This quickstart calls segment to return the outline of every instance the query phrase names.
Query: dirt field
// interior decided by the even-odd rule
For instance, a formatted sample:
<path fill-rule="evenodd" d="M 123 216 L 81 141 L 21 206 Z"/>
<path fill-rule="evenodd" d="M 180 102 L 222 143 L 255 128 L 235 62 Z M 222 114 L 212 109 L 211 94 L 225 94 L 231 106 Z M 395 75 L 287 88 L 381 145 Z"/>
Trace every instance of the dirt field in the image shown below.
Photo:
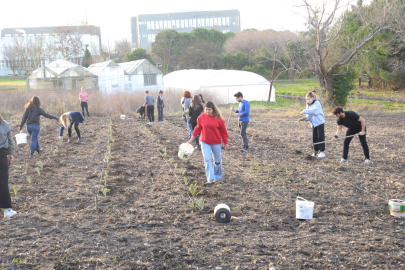
<path fill-rule="evenodd" d="M 197 151 L 188 161 L 182 161 L 177 156 L 178 146 L 187 139 L 186 123 L 177 118 L 145 127 L 146 121 L 135 118 L 126 120 L 112 119 L 112 143 L 108 138 L 109 118 L 90 118 L 80 127 L 83 138 L 83 144 L 68 143 L 65 136 L 63 145 L 58 145 L 59 125 L 54 121 L 43 119 L 39 142 L 46 152 L 30 161 L 27 148 L 18 148 L 13 165 L 10 169 L 10 188 L 14 209 L 18 211 L 18 216 L 8 219 L 0 218 L 0 268 L 6 269 L 269 269 L 269 264 L 274 262 L 276 269 L 405 269 L 405 240 L 404 219 L 390 217 L 387 199 L 396 198 L 405 199 L 404 164 L 404 140 L 405 118 L 400 116 L 366 117 L 372 165 L 365 167 L 363 153 L 357 138 L 353 140 L 349 154 L 349 164 L 339 165 L 343 146 L 341 142 L 326 146 L 326 158 L 320 161 L 311 159 L 311 132 L 306 123 L 298 123 L 294 117 L 253 115 L 247 131 L 251 141 L 248 153 L 240 153 L 241 142 L 235 118 L 229 124 L 230 150 L 223 152 L 224 178 L 212 185 L 207 185 L 201 152 Z M 312 221 L 300 221 L 295 218 L 295 199 L 298 195 L 316 203 Z M 203 211 L 193 212 L 189 189 L 184 184 L 183 177 L 199 186 L 197 200 L 203 196 L 207 203 Z M 213 210 L 220 202 L 230 206 L 233 218 L 229 224 L 215 223 Z M 105 197 L 99 190 L 105 186 L 104 179 L 108 144 L 112 145 L 106 187 L 110 190 Z M 336 132 L 335 118 L 327 118 L 326 137 L 330 138 Z M 6 120 L 12 124 L 14 134 L 18 132 L 19 118 Z M 129 225 L 143 225 L 138 227 L 112 228 Z M 39 175 L 35 168 L 40 168 L 39 160 L 43 166 Z M 21 187 L 14 196 L 13 186 Z M 164 159 L 164 146 L 168 155 Z"/>

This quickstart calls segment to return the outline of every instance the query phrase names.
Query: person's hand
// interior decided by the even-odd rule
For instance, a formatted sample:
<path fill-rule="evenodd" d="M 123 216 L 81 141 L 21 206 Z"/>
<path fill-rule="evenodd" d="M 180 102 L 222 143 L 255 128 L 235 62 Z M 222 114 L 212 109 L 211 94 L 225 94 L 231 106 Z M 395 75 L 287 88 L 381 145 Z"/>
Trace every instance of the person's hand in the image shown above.
<path fill-rule="evenodd" d="M 22 129 L 20 129 L 19 132 L 22 133 Z"/>
<path fill-rule="evenodd" d="M 303 110 L 301 113 L 300 111 L 300 115 L 303 115 L 304 114 Z"/>
<path fill-rule="evenodd" d="M 225 150 L 228 150 L 229 149 L 229 145 L 227 143 L 225 146 Z"/>
<path fill-rule="evenodd" d="M 236 113 L 233 115 L 237 116 L 240 116 L 240 113 Z"/>
<path fill-rule="evenodd" d="M 334 136 L 333 138 L 332 136 L 331 142 L 337 141 L 335 140 L 338 139 Z"/>
<path fill-rule="evenodd" d="M 7 156 L 8 162 L 8 164 L 11 165 L 14 159 L 13 155 L 9 155 Z"/>
<path fill-rule="evenodd" d="M 363 136 L 367 133 L 363 131 L 362 131 L 358 133 L 359 136 Z"/>
<path fill-rule="evenodd" d="M 182 120 L 185 120 L 185 117 L 183 115 Z"/>

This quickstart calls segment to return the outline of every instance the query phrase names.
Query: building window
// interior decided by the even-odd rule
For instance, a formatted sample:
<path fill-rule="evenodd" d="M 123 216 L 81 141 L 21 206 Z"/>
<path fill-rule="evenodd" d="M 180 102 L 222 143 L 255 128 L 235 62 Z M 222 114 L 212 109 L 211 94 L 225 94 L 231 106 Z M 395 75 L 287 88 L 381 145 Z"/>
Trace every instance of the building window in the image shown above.
<path fill-rule="evenodd" d="M 159 21 L 159 28 L 162 29 L 163 29 L 163 21 Z"/>
<path fill-rule="evenodd" d="M 217 22 L 217 18 L 213 18 L 214 24 L 214 26 L 218 25 Z"/>
<path fill-rule="evenodd" d="M 206 20 L 206 25 L 208 28 L 209 24 L 209 18 L 204 19 Z"/>
<path fill-rule="evenodd" d="M 204 27 L 205 27 L 205 19 L 201 19 L 201 26 Z"/>
<path fill-rule="evenodd" d="M 229 26 L 230 24 L 230 18 L 228 17 L 226 17 L 226 25 Z"/>
<path fill-rule="evenodd" d="M 193 20 L 191 19 L 189 19 L 189 27 L 193 27 Z"/>
<path fill-rule="evenodd" d="M 155 30 L 155 25 L 154 21 L 151 21 L 151 28 L 149 29 Z"/>
<path fill-rule="evenodd" d="M 176 20 L 176 28 L 179 29 L 180 27 L 180 20 Z"/>
<path fill-rule="evenodd" d="M 144 74 L 144 85 L 156 85 L 156 83 L 157 85 L 156 74 Z"/>
<path fill-rule="evenodd" d="M 147 21 L 147 29 L 150 29 L 150 21 Z"/>
<path fill-rule="evenodd" d="M 172 24 L 171 24 L 173 29 L 176 28 L 175 21 L 176 20 L 172 20 Z"/>
<path fill-rule="evenodd" d="M 167 21 L 164 21 L 164 29 L 167 29 Z"/>
<path fill-rule="evenodd" d="M 185 28 L 186 28 L 190 27 L 188 25 L 188 20 L 186 19 L 184 23 L 185 23 Z"/>
<path fill-rule="evenodd" d="M 183 30 L 184 26 L 184 22 L 185 24 L 184 20 L 180 20 L 181 26 L 180 24 L 180 28 L 182 28 Z"/>
<path fill-rule="evenodd" d="M 197 19 L 197 23 L 198 27 L 201 27 L 201 19 Z"/>
<path fill-rule="evenodd" d="M 224 17 L 222 17 L 222 25 L 225 26 L 226 24 L 226 18 Z"/>
<path fill-rule="evenodd" d="M 156 30 L 160 29 L 159 28 L 159 22 L 157 21 L 155 22 Z"/>
<path fill-rule="evenodd" d="M 197 26 L 197 20 L 195 19 L 193 19 L 193 27 L 196 28 Z"/>
<path fill-rule="evenodd" d="M 213 25 L 213 18 L 210 18 L 210 25 L 208 25 L 212 27 Z"/>
<path fill-rule="evenodd" d="M 148 42 L 152 42 L 152 34 L 148 34 Z"/>

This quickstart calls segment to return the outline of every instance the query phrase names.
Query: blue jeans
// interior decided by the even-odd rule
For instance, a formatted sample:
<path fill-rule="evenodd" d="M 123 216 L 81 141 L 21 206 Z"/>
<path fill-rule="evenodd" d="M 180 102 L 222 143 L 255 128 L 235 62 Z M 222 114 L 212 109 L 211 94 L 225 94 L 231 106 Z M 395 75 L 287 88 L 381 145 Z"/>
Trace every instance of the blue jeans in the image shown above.
<path fill-rule="evenodd" d="M 212 144 L 212 145 L 201 142 L 203 157 L 204 157 L 205 167 L 208 182 L 210 180 L 220 180 L 222 177 L 223 172 L 222 168 L 221 153 L 221 144 Z M 214 166 L 213 166 L 211 158 L 211 153 L 213 154 L 214 158 Z"/>
<path fill-rule="evenodd" d="M 189 138 L 191 138 L 193 131 L 193 129 L 190 122 L 190 117 L 188 116 L 186 116 L 187 123 L 189 132 Z"/>
<path fill-rule="evenodd" d="M 40 147 L 38 143 L 38 138 L 40 130 L 40 126 L 34 125 L 30 125 L 26 127 L 27 132 L 28 132 L 31 137 L 31 142 L 30 149 L 33 150 L 40 150 Z"/>

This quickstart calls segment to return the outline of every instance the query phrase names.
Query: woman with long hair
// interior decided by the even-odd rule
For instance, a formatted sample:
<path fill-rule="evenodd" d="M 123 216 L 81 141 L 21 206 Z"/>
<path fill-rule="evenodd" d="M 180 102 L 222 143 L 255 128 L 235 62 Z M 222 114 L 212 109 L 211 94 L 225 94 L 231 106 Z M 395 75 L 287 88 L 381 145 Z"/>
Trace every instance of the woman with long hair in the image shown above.
<path fill-rule="evenodd" d="M 191 139 L 187 143 L 191 144 L 196 137 L 201 133 L 201 144 L 205 165 L 206 174 L 208 183 L 213 183 L 216 181 L 221 180 L 223 172 L 222 170 L 221 149 L 221 138 L 225 146 L 225 150 L 229 149 L 228 142 L 228 134 L 226 129 L 225 122 L 218 109 L 213 102 L 207 102 L 204 109 L 205 113 L 200 115 L 197 120 L 197 125 L 194 130 Z M 214 157 L 214 167 L 212 163 L 211 153 Z"/>
<path fill-rule="evenodd" d="M 31 137 L 30 154 L 30 158 L 32 158 L 36 150 L 40 155 L 43 151 L 38 144 L 38 140 L 40 129 L 40 117 L 41 115 L 48 118 L 52 119 L 59 120 L 57 117 L 47 114 L 41 107 L 40 99 L 35 95 L 25 106 L 25 110 L 20 126 L 20 132 L 22 132 L 22 129 L 25 123 L 27 123 L 27 131 Z"/>
<path fill-rule="evenodd" d="M 186 120 L 189 132 L 189 136 L 188 139 L 190 139 L 192 135 L 193 130 L 191 125 L 189 117 L 187 113 L 187 111 L 189 108 L 191 103 L 192 97 L 190 91 L 187 90 L 183 92 L 183 96 L 181 102 L 183 105 L 183 114 L 182 119 L 185 120 Z"/>
<path fill-rule="evenodd" d="M 191 126 L 193 130 L 194 130 L 197 125 L 197 119 L 203 112 L 203 105 L 199 95 L 194 95 L 196 96 L 193 96 L 189 109 L 189 113 Z M 195 149 L 202 149 L 200 148 L 199 139 L 199 134 L 195 139 L 197 146 Z"/>
<path fill-rule="evenodd" d="M 12 135 L 11 129 L 9 124 L 3 120 L 2 116 L 0 114 L 0 208 L 3 208 L 5 218 L 11 217 L 18 214 L 16 211 L 12 210 L 11 199 L 9 191 L 8 183 L 9 175 L 9 165 L 11 165 L 13 161 L 13 155 L 15 151 L 14 141 Z"/>
<path fill-rule="evenodd" d="M 69 129 L 68 130 L 68 134 L 69 138 L 68 137 L 68 142 L 70 142 L 73 124 L 76 132 L 78 136 L 78 140 L 77 143 L 81 143 L 82 139 L 81 140 L 81 135 L 78 127 L 79 123 L 83 123 L 84 119 L 85 120 L 83 116 L 80 112 L 76 111 L 77 112 L 68 112 L 61 115 L 60 120 L 61 124 L 59 138 L 61 140 L 65 128 Z"/>

